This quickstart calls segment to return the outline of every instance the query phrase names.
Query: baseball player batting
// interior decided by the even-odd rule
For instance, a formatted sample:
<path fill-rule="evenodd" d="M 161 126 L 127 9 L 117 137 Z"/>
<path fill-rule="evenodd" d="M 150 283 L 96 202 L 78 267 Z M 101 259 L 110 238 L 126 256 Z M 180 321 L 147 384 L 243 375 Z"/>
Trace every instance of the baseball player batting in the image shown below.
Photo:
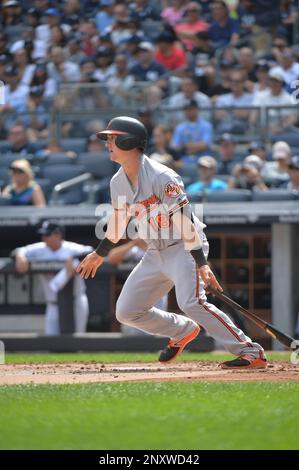
<path fill-rule="evenodd" d="M 118 243 L 126 231 L 131 217 L 135 219 L 139 237 L 145 239 L 148 248 L 144 256 L 131 273 L 124 285 L 116 306 L 116 316 L 119 322 L 143 330 L 148 333 L 171 338 L 160 355 L 159 362 L 166 363 L 180 354 L 188 343 L 195 339 L 200 330 L 200 325 L 217 341 L 222 343 L 227 350 L 237 357 L 221 364 L 223 369 L 267 368 L 267 360 L 263 348 L 248 337 L 235 325 L 227 315 L 212 304 L 207 302 L 205 287 L 209 284 L 215 289 L 223 291 L 207 262 L 209 247 L 208 242 L 203 230 L 205 226 L 192 212 L 181 178 L 176 172 L 161 164 L 150 159 L 143 153 L 147 143 L 147 131 L 141 122 L 130 117 L 123 116 L 111 119 L 106 130 L 96 133 L 100 139 L 105 140 L 111 159 L 122 166 L 111 179 L 110 188 L 113 211 L 105 236 L 100 242 L 95 251 L 86 256 L 77 269 L 82 278 L 94 277 L 110 250 Z M 160 310 L 153 306 L 175 286 L 177 304 L 186 316 Z"/>

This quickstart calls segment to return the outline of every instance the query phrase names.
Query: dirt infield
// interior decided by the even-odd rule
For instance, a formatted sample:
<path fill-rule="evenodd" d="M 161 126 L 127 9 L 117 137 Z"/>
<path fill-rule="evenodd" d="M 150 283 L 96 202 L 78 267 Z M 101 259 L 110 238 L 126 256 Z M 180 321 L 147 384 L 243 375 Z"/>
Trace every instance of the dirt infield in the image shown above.
<path fill-rule="evenodd" d="M 112 363 L 108 364 L 92 363 L 34 364 L 8 364 L 0 366 L 0 385 L 29 384 L 62 384 L 85 383 L 104 383 L 149 381 L 153 382 L 168 381 L 277 381 L 299 381 L 299 365 L 294 365 L 286 361 L 276 361 L 269 365 L 267 369 L 259 370 L 227 371 L 221 369 L 217 363 L 211 361 L 185 362 L 162 365 L 156 362 L 146 363 L 137 362 L 127 363 Z"/>

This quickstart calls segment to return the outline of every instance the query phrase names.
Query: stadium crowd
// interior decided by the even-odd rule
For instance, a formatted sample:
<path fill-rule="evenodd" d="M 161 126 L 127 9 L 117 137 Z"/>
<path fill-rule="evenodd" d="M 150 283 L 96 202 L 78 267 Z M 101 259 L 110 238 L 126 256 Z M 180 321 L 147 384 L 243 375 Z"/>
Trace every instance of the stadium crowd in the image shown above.
<path fill-rule="evenodd" d="M 274 192 L 299 197 L 299 130 L 298 102 L 296 93 L 299 77 L 298 16 L 298 0 L 167 1 L 67 0 L 60 2 L 45 0 L 3 0 L 0 5 L 0 79 L 3 83 L 0 93 L 0 178 L 2 203 L 42 205 L 46 204 L 56 183 L 89 172 L 100 185 L 94 187 L 94 202 L 107 201 L 107 180 L 115 170 L 108 157 L 102 142 L 96 139 L 95 132 L 105 127 L 108 113 L 111 117 L 123 109 L 139 118 L 147 127 L 150 138 L 147 155 L 173 168 L 180 173 L 193 200 L 209 199 L 209 193 L 229 191 L 238 198 L 238 191 Z M 61 199 L 61 203 L 79 203 L 85 200 L 84 190 L 76 188 Z"/>

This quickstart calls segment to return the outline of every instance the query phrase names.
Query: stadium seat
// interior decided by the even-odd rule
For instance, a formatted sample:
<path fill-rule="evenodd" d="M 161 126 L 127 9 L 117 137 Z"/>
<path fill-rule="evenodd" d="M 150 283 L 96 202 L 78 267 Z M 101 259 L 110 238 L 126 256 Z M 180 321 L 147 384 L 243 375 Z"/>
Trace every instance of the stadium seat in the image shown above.
<path fill-rule="evenodd" d="M 71 165 L 75 164 L 77 162 L 77 158 L 71 158 L 66 155 L 66 153 L 62 152 L 60 153 L 54 153 L 49 155 L 46 159 L 44 164 L 47 165 L 61 165 L 59 164 Z"/>
<path fill-rule="evenodd" d="M 193 203 L 202 202 L 203 197 L 203 193 L 201 192 L 195 192 L 193 193 L 187 193 L 187 195 L 189 202 Z"/>
<path fill-rule="evenodd" d="M 274 143 L 278 141 L 285 141 L 292 147 L 299 147 L 299 130 L 298 128 L 298 132 L 288 132 L 274 135 L 271 139 L 271 142 Z"/>
<path fill-rule="evenodd" d="M 49 200 L 52 190 L 52 188 L 51 183 L 49 179 L 41 178 L 36 178 L 35 181 L 41 188 L 47 201 Z"/>
<path fill-rule="evenodd" d="M 250 201 L 251 199 L 251 192 L 250 190 L 236 189 L 235 190 L 219 191 L 212 192 L 207 194 L 207 201 L 210 202 L 241 202 Z"/>
<path fill-rule="evenodd" d="M 42 168 L 41 172 L 43 177 L 44 178 L 49 180 L 52 186 L 80 175 L 86 172 L 85 168 L 81 165 L 75 165 L 77 164 L 71 165 L 67 164 L 47 165 L 45 164 Z"/>
<path fill-rule="evenodd" d="M 43 179 L 46 179 L 50 181 L 51 189 L 57 184 L 75 177 L 85 173 L 85 168 L 80 165 L 62 164 L 60 165 L 44 165 L 42 169 L 42 173 Z M 59 204 L 79 204 L 85 200 L 85 195 L 83 189 L 83 183 L 72 188 L 66 190 L 60 193 L 56 202 Z M 53 203 L 53 198 L 51 194 L 49 203 Z"/>
<path fill-rule="evenodd" d="M 96 179 L 100 179 L 104 178 L 111 177 L 117 169 L 115 164 L 111 161 L 108 152 L 87 152 L 85 153 L 81 153 L 78 158 L 78 163 L 84 166 L 87 172 L 91 173 Z"/>
<path fill-rule="evenodd" d="M 255 201 L 281 201 L 294 200 L 295 196 L 290 192 L 286 190 L 282 189 L 271 189 L 268 191 L 253 191 L 252 194 L 252 200 Z"/>
<path fill-rule="evenodd" d="M 3 168 L 1 165 L 0 170 L 0 179 L 2 182 L 2 187 L 6 186 L 9 183 L 10 179 L 10 173 L 8 168 Z"/>
<path fill-rule="evenodd" d="M 68 151 L 70 150 L 75 152 L 78 154 L 85 151 L 86 147 L 86 139 L 82 138 L 64 138 L 66 139 L 61 139 L 59 142 L 61 146 L 64 151 Z"/>
<path fill-rule="evenodd" d="M 10 142 L 6 140 L 1 141 L 0 139 L 0 155 L 1 153 L 5 153 L 9 150 L 10 146 Z M 0 158 L 0 162 L 2 157 L 2 155 Z"/>
<path fill-rule="evenodd" d="M 178 173 L 182 176 L 187 176 L 193 178 L 193 180 L 197 178 L 197 173 L 198 167 L 196 163 L 192 163 L 188 164 L 184 164 L 178 171 Z"/>

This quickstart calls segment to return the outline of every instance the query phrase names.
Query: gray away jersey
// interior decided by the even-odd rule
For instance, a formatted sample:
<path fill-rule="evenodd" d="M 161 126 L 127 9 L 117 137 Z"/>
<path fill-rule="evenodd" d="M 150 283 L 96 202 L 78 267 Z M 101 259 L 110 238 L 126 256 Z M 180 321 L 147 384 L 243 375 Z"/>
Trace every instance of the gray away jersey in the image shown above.
<path fill-rule="evenodd" d="M 173 226 L 172 222 L 171 215 L 185 207 L 189 204 L 181 177 L 176 172 L 164 165 L 150 159 L 145 155 L 141 156 L 137 190 L 134 192 L 130 183 L 122 167 L 118 171 L 112 178 L 110 184 L 111 199 L 113 208 L 118 209 L 126 209 L 134 219 L 138 232 L 138 236 L 143 239 L 151 248 L 162 249 L 174 244 L 182 242 L 179 235 Z M 201 238 L 203 238 L 202 230 L 206 226 L 197 219 L 193 214 L 193 220 Z"/>

